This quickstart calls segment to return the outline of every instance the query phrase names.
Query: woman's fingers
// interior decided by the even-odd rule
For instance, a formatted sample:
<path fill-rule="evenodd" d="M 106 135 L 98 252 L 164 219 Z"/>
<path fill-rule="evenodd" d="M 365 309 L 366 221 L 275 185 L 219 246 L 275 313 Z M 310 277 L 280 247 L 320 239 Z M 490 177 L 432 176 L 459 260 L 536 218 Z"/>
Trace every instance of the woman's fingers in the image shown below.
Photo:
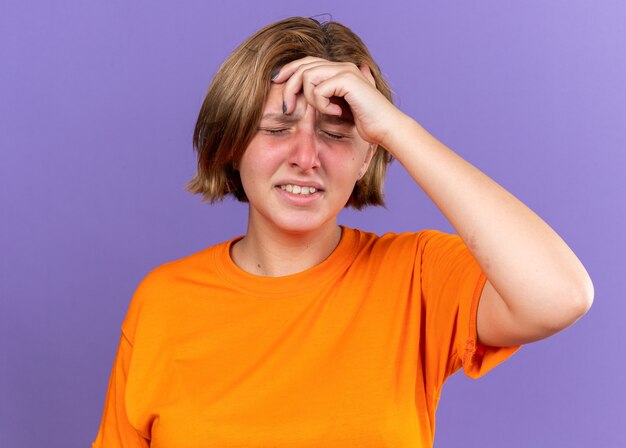
<path fill-rule="evenodd" d="M 343 71 L 337 71 L 336 67 L 320 66 L 314 68 L 310 68 L 303 72 L 302 77 L 302 91 L 308 103 L 324 114 L 331 115 L 342 115 L 342 109 L 337 104 L 332 102 L 333 97 L 343 98 L 347 92 L 346 85 L 351 82 L 346 80 L 346 76 L 350 76 L 349 72 Z M 296 88 L 290 91 L 286 86 L 285 91 L 290 95 Z M 295 100 L 297 93 L 291 97 Z"/>
<path fill-rule="evenodd" d="M 311 84 L 305 82 L 304 94 L 307 101 L 323 114 L 340 116 L 345 112 L 337 103 L 336 98 L 341 98 L 345 107 L 351 107 L 350 103 L 345 102 L 346 96 L 350 91 L 350 85 L 355 83 L 347 78 L 354 75 L 348 72 L 340 72 L 331 77 L 322 78 Z M 351 109 L 348 113 L 352 113 Z"/>
<path fill-rule="evenodd" d="M 278 73 L 271 80 L 276 83 L 281 83 L 285 81 L 290 78 L 293 74 L 301 65 L 316 62 L 322 61 L 329 62 L 323 59 L 315 57 L 308 56 L 303 58 L 292 61 L 286 64 L 280 68 Z"/>
<path fill-rule="evenodd" d="M 380 143 L 391 126 L 398 111 L 376 88 L 376 83 L 368 64 L 363 64 L 359 67 L 352 63 L 340 62 L 333 62 L 318 58 L 306 57 L 286 64 L 274 78 L 273 82 L 283 85 L 282 99 L 284 106 L 283 111 L 287 114 L 293 113 L 297 105 L 298 94 L 302 92 L 306 102 L 323 114 L 334 115 L 351 114 L 358 132 L 363 139 L 371 143 Z"/>
<path fill-rule="evenodd" d="M 332 62 L 319 58 L 307 57 L 292 62 L 284 66 L 273 80 L 276 83 L 284 83 L 283 95 L 284 109 L 285 113 L 290 114 L 295 109 L 297 94 L 302 91 L 308 102 L 319 110 L 324 113 L 328 113 L 341 114 L 340 108 L 334 107 L 330 102 L 331 96 L 344 96 L 338 90 L 335 94 L 324 98 L 319 98 L 314 94 L 316 86 L 325 81 L 338 77 L 343 74 L 347 74 L 351 73 L 358 76 L 365 76 L 360 73 L 358 68 L 353 63 L 336 62 Z"/>
<path fill-rule="evenodd" d="M 301 90 L 312 104 L 316 106 L 316 101 L 313 101 L 313 89 L 319 84 L 324 81 L 337 76 L 341 71 L 351 70 L 350 64 L 344 63 L 335 63 L 323 60 L 310 60 L 298 65 L 289 78 L 285 81 L 283 93 L 283 97 L 286 113 L 291 113 L 295 108 L 297 95 Z"/>
<path fill-rule="evenodd" d="M 311 61 L 298 65 L 289 78 L 284 81 L 283 96 L 285 113 L 292 113 L 296 105 L 297 94 L 302 91 L 308 101 L 315 106 L 312 94 L 312 89 L 327 77 L 333 75 L 326 70 L 320 70 L 320 66 L 327 61 Z"/>

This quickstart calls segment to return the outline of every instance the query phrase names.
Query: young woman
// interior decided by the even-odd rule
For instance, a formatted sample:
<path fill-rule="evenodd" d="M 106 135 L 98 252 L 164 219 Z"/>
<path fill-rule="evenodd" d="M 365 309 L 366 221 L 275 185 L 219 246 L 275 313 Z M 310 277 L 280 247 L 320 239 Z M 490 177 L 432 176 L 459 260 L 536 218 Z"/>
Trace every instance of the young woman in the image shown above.
<path fill-rule="evenodd" d="M 587 312 L 593 300 L 593 287 L 587 272 L 563 240 L 524 204 L 445 146 L 392 104 L 388 87 L 363 42 L 346 27 L 335 22 L 320 23 L 312 19 L 292 18 L 270 25 L 250 37 L 225 62 L 214 79 L 200 112 L 193 141 L 198 152 L 198 172 L 188 187 L 212 203 L 230 194 L 250 205 L 247 234 L 154 269 L 140 284 L 129 307 L 112 373 L 101 426 L 94 447 L 432 447 L 436 409 L 444 379 L 459 369 L 475 379 L 514 353 L 520 345 L 545 338 L 569 326 Z M 344 206 L 382 205 L 382 181 L 391 156 L 397 159 L 452 223 L 459 236 L 435 231 L 378 235 L 337 225 L 337 216 Z"/>

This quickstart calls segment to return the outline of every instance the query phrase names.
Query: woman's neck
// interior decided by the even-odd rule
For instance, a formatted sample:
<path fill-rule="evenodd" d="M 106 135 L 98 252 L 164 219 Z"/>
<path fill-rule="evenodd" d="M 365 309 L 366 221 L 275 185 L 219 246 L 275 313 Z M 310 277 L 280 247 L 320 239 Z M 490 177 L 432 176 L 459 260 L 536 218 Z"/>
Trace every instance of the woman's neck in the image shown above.
<path fill-rule="evenodd" d="M 301 272 L 317 265 L 326 259 L 338 245 L 341 238 L 341 228 L 334 223 L 322 227 L 314 232 L 300 233 L 291 233 L 265 228 L 249 223 L 248 230 L 246 236 L 231 247 L 231 257 L 236 265 L 245 271 L 255 275 L 271 277 L 277 277 L 289 275 Z"/>

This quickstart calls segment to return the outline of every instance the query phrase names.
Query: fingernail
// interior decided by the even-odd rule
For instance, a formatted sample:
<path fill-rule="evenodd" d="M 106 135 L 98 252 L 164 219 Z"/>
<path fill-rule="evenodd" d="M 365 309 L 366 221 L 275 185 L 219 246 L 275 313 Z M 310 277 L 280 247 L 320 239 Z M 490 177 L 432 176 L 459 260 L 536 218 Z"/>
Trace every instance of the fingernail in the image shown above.
<path fill-rule="evenodd" d="M 278 76 L 280 72 L 280 70 L 279 69 L 275 69 L 271 74 L 271 79 L 272 81 L 276 79 Z"/>
<path fill-rule="evenodd" d="M 282 110 L 283 114 L 285 114 L 287 109 L 285 102 L 283 100 L 282 106 Z"/>

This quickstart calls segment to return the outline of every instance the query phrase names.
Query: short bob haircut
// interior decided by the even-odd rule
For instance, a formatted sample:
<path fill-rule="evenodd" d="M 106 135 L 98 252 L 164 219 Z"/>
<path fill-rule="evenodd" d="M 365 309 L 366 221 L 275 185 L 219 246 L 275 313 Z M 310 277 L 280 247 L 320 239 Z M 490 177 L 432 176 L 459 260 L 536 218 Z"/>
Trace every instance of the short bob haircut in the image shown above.
<path fill-rule="evenodd" d="M 230 55 L 220 68 L 210 86 L 199 113 L 194 132 L 193 143 L 198 156 L 197 173 L 186 186 L 190 192 L 202 195 L 202 200 L 212 203 L 221 200 L 228 194 L 234 195 L 239 201 L 248 202 L 236 166 L 257 131 L 271 83 L 271 74 L 287 63 L 306 56 L 318 57 L 337 62 L 351 62 L 358 66 L 364 63 L 369 66 L 378 89 L 388 100 L 392 101 L 390 89 L 364 43 L 357 35 L 344 25 L 332 21 L 320 22 L 312 18 L 294 17 L 277 22 L 260 30 L 250 37 Z M 378 145 L 366 173 L 356 184 L 346 205 L 360 210 L 367 205 L 384 205 L 382 189 L 387 166 L 392 160 L 390 153 Z"/>

